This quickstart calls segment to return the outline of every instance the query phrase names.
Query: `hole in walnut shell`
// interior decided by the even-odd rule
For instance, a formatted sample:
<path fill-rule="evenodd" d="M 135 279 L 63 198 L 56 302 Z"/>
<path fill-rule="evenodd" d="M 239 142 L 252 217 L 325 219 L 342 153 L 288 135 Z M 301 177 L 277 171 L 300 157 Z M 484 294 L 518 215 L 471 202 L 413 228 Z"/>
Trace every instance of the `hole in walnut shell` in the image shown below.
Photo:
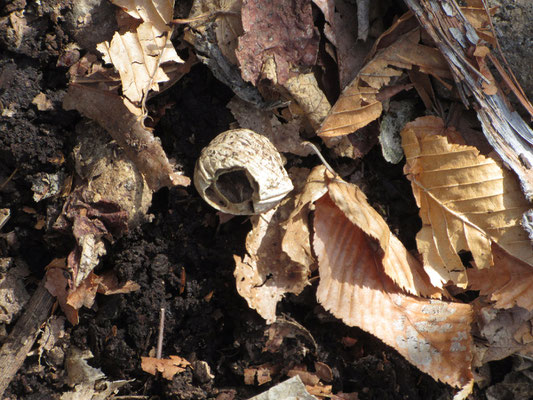
<path fill-rule="evenodd" d="M 234 204 L 239 204 L 251 200 L 254 192 L 254 188 L 251 185 L 246 172 L 243 170 L 235 170 L 219 175 L 215 183 L 218 190 L 221 195 L 230 202 Z"/>

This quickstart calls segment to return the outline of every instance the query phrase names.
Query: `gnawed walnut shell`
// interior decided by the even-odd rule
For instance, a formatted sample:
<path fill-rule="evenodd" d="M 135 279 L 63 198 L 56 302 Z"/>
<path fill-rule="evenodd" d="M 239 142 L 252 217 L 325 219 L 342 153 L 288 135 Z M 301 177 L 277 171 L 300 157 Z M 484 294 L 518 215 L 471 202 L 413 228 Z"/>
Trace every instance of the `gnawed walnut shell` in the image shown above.
<path fill-rule="evenodd" d="M 203 149 L 195 167 L 194 183 L 198 191 L 204 200 L 213 207 L 226 213 L 238 215 L 246 215 L 262 213 L 272 208 L 294 188 L 283 166 L 281 156 L 273 145 L 267 138 L 248 129 L 234 129 L 222 133 L 213 139 L 208 146 Z"/>

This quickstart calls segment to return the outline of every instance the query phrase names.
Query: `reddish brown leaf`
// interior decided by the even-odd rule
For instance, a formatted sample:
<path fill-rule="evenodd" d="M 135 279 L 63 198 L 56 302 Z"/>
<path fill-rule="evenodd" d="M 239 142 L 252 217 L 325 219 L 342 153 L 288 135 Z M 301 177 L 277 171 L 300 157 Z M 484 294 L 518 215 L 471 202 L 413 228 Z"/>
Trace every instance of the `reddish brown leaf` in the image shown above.
<path fill-rule="evenodd" d="M 318 50 L 318 34 L 313 24 L 311 0 L 244 0 L 241 12 L 244 31 L 244 35 L 240 37 L 236 54 L 241 67 L 241 73 L 244 80 L 256 84 L 261 76 L 264 64 L 269 59 L 274 61 L 277 75 L 277 83 L 282 84 L 286 82 L 289 77 L 289 69 L 294 66 L 311 66 L 315 64 Z"/>

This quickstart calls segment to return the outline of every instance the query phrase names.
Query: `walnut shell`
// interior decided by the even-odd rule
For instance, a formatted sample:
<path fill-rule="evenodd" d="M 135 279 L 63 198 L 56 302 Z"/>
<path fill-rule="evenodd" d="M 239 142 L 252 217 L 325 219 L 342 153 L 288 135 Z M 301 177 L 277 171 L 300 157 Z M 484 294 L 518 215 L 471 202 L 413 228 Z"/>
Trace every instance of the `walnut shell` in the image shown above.
<path fill-rule="evenodd" d="M 248 129 L 234 129 L 222 133 L 213 139 L 208 146 L 203 149 L 195 167 L 194 178 L 194 184 L 203 199 L 213 207 L 226 213 L 238 215 L 248 215 L 262 213 L 272 208 L 294 188 L 284 168 L 281 156 L 273 145 L 267 138 Z"/>

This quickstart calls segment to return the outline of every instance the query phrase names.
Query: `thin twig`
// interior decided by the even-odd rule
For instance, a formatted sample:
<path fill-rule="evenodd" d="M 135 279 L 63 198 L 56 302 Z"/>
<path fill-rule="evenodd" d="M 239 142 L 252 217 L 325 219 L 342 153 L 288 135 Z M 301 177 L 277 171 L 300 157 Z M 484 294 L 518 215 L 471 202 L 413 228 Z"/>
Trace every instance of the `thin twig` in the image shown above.
<path fill-rule="evenodd" d="M 320 159 L 328 171 L 334 175 L 335 176 L 340 176 L 335 171 L 325 159 L 316 145 L 308 141 L 303 141 L 302 144 L 303 145 L 311 147 L 311 148 L 316 154 Z"/>
<path fill-rule="evenodd" d="M 10 175 L 0 186 L 0 190 L 2 190 L 12 179 L 18 170 L 18 166 Z"/>
<path fill-rule="evenodd" d="M 165 307 L 160 308 L 160 316 L 159 331 L 157 347 L 156 356 L 157 359 L 161 359 L 162 355 L 162 351 L 164 335 L 165 312 Z"/>

